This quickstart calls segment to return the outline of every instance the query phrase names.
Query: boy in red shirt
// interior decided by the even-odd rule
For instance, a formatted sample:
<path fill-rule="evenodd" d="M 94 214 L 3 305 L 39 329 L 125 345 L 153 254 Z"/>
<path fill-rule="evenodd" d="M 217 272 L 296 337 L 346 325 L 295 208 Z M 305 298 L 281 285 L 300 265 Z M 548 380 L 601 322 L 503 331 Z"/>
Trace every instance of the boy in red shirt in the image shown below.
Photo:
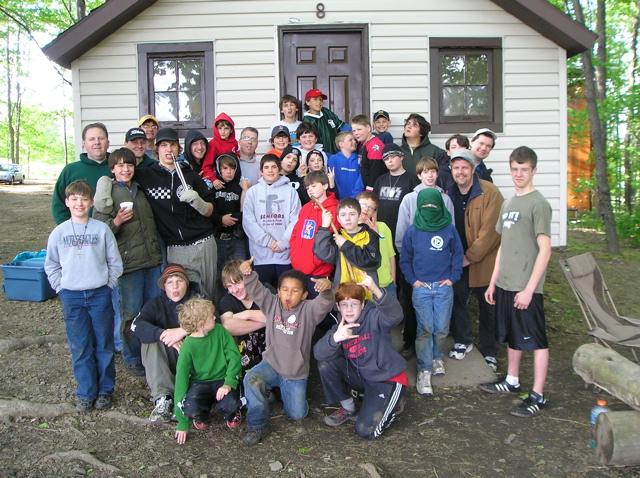
<path fill-rule="evenodd" d="M 353 118 L 351 122 L 352 130 L 353 134 L 358 142 L 358 154 L 360 158 L 360 169 L 364 185 L 366 190 L 372 191 L 378 177 L 388 172 L 387 168 L 383 160 L 383 153 L 384 145 L 381 140 L 372 134 L 371 124 L 368 117 L 364 115 L 358 115 Z"/>
<path fill-rule="evenodd" d="M 202 176 L 212 182 L 216 190 L 224 188 L 224 182 L 217 178 L 215 167 L 215 161 L 221 154 L 238 152 L 238 142 L 235 136 L 235 125 L 233 120 L 225 113 L 221 113 L 216 118 L 212 127 L 213 137 L 209 142 L 207 152 L 202 163 Z"/>
<path fill-rule="evenodd" d="M 314 289 L 314 282 L 310 279 L 328 278 L 333 272 L 335 266 L 320 260 L 313 253 L 313 248 L 317 231 L 322 224 L 322 209 L 312 200 L 302 207 L 292 233 L 290 241 L 290 254 L 292 267 L 305 273 L 309 278 L 309 299 L 314 298 L 317 294 Z M 339 202 L 333 193 L 328 193 L 329 179 L 323 171 L 311 171 L 304 178 L 304 185 L 309 196 L 314 196 L 326 210 L 331 212 L 336 230 L 341 227 L 337 220 L 336 208 Z"/>

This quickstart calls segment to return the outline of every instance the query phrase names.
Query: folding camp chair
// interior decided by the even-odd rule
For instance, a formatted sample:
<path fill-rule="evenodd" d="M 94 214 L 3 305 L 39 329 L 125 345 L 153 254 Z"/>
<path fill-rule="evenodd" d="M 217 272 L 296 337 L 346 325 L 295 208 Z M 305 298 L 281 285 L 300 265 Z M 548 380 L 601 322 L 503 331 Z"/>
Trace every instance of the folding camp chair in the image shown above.
<path fill-rule="evenodd" d="M 629 347 L 637 363 L 638 359 L 634 348 L 640 348 L 640 320 L 624 317 L 619 315 L 612 298 L 606 285 L 601 272 L 591 253 L 587 253 L 560 261 L 561 267 L 577 299 L 589 328 L 589 335 L 593 336 L 596 341 L 610 348 L 609 342 Z"/>

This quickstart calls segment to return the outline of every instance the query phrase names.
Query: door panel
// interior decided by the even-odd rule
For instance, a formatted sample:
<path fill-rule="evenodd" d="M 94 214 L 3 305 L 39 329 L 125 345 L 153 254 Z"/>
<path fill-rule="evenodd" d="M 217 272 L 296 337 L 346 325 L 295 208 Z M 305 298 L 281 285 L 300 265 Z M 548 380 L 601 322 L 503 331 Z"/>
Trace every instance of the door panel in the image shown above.
<path fill-rule="evenodd" d="M 361 32 L 313 32 L 285 31 L 282 36 L 281 48 L 283 93 L 295 95 L 304 105 L 304 95 L 309 89 L 318 88 L 330 98 L 324 104 L 345 121 L 349 122 L 352 117 L 358 114 L 369 114 L 369 102 L 367 96 L 368 77 L 363 81 L 364 76 L 368 74 L 368 60 L 362 57 L 363 43 Z M 303 117 L 304 107 L 299 116 Z"/>

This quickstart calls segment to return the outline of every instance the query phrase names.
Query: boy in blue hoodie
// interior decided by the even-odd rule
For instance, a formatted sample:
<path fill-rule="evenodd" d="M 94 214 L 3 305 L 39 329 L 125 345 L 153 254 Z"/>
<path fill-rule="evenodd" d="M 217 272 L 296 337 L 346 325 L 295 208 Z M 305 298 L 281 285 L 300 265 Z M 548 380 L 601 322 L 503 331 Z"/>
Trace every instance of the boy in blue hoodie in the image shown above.
<path fill-rule="evenodd" d="M 353 133 L 346 131 L 340 133 L 336 136 L 335 141 L 340 151 L 329 157 L 327 165 L 329 172 L 333 172 L 335 176 L 335 184 L 338 190 L 338 195 L 340 199 L 350 197 L 354 198 L 365 189 L 360 170 L 358 155 L 356 154 L 357 142 Z"/>
<path fill-rule="evenodd" d="M 348 421 L 355 421 L 356 433 L 363 438 L 371 439 L 379 437 L 401 411 L 401 399 L 408 382 L 405 371 L 407 363 L 393 348 L 390 331 L 403 320 L 402 308 L 396 299 L 376 285 L 372 277 L 364 273 L 362 281 L 357 284 L 352 282 L 341 283 L 335 293 L 336 303 L 341 316 L 341 323 L 334 325 L 314 347 L 314 355 L 318 362 L 321 380 L 327 403 L 340 403 L 340 408 L 323 420 L 326 425 L 336 427 Z M 350 388 L 365 395 L 359 413 L 349 392 Z M 372 294 L 373 302 L 365 300 L 365 292 Z"/>

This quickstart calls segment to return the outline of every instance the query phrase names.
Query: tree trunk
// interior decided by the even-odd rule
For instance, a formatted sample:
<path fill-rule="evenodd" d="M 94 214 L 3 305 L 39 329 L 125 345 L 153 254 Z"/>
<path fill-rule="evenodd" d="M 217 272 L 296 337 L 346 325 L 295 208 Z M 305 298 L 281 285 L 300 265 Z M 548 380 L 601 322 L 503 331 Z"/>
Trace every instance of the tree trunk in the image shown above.
<path fill-rule="evenodd" d="M 634 205 L 635 191 L 633 187 L 634 173 L 631 160 L 633 139 L 636 128 L 628 121 L 624 141 L 624 156 L 623 161 L 626 178 L 624 192 L 625 204 L 628 211 L 633 212 Z M 638 13 L 635 18 L 630 51 L 632 56 L 629 71 L 630 97 L 635 97 L 637 88 L 636 79 L 636 70 L 638 67 L 637 42 L 640 28 L 640 0 L 636 0 L 636 6 Z M 627 111 L 627 118 L 631 118 L 635 117 L 635 111 L 631 101 Z"/>
<path fill-rule="evenodd" d="M 583 74 L 585 78 L 586 96 L 589 120 L 591 128 L 592 145 L 595 157 L 597 194 L 598 204 L 597 203 L 598 213 L 602 218 L 604 223 L 608 253 L 619 255 L 620 251 L 616 226 L 616 222 L 611 202 L 611 195 L 608 182 L 606 150 L 606 134 L 599 116 L 597 97 L 597 91 L 592 60 L 591 51 L 581 53 Z M 579 0 L 572 0 L 577 20 L 584 25 L 584 18 L 581 5 Z"/>
<path fill-rule="evenodd" d="M 621 400 L 633 408 L 640 410 L 640 365 L 634 363 L 624 357 L 613 350 L 596 343 L 581 345 L 576 351 L 573 357 L 573 366 L 576 373 L 581 376 L 587 384 L 594 384 Z"/>
<path fill-rule="evenodd" d="M 636 411 L 617 411 L 601 413 L 597 418 L 596 423 L 596 455 L 599 461 L 605 465 L 629 466 L 640 465 L 640 412 Z"/>
<path fill-rule="evenodd" d="M 9 159 L 13 164 L 15 157 L 15 133 L 13 127 L 13 118 L 12 85 L 12 72 L 11 68 L 12 58 L 10 53 L 11 47 L 11 39 L 10 32 L 7 30 L 6 39 L 6 77 L 7 99 L 7 118 L 9 138 Z"/>

